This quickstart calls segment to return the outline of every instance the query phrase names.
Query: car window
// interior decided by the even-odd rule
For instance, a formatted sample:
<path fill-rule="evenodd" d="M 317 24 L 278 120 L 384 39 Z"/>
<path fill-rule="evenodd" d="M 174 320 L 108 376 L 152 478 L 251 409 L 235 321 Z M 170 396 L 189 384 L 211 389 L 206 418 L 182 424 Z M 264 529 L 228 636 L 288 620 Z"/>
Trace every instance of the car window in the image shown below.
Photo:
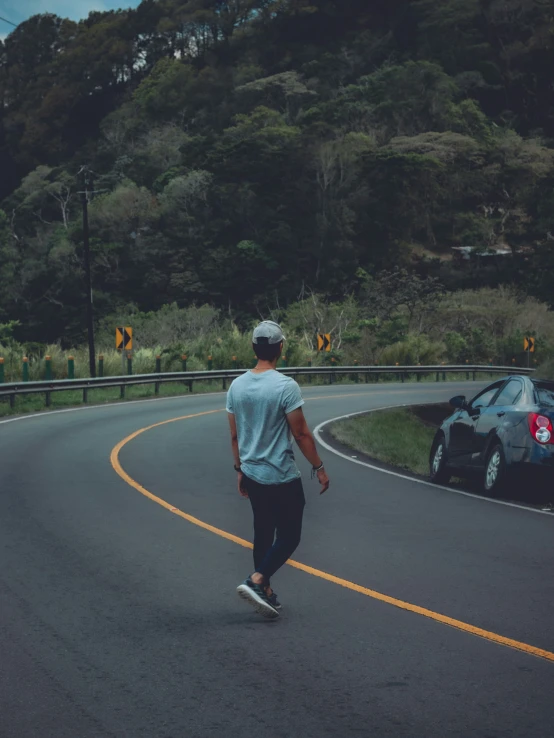
<path fill-rule="evenodd" d="M 538 404 L 544 407 L 554 408 L 554 386 L 542 385 L 535 385 L 536 392 L 537 396 Z"/>
<path fill-rule="evenodd" d="M 510 406 L 515 405 L 518 400 L 521 396 L 523 388 L 521 382 L 511 379 L 501 391 L 494 402 L 494 406 Z"/>
<path fill-rule="evenodd" d="M 501 383 L 497 383 L 497 384 L 490 387 L 485 390 L 474 398 L 471 403 L 471 407 L 476 408 L 487 407 L 490 403 L 494 397 L 501 385 Z"/>
<path fill-rule="evenodd" d="M 498 387 L 487 391 L 475 398 L 471 405 L 474 409 L 475 408 L 487 407 L 490 403 L 494 396 L 498 390 Z"/>

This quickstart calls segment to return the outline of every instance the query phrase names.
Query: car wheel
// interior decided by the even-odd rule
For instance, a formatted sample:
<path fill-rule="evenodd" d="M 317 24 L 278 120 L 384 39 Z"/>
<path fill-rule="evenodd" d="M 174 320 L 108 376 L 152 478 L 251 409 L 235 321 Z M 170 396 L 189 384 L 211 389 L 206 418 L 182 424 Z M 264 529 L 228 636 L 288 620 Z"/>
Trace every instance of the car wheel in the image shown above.
<path fill-rule="evenodd" d="M 430 478 L 432 482 L 439 484 L 445 484 L 449 482 L 452 475 L 447 465 L 448 459 L 448 455 L 445 436 L 441 434 L 436 440 L 433 446 L 432 452 L 430 456 Z"/>
<path fill-rule="evenodd" d="M 504 453 L 501 443 L 496 443 L 489 452 L 485 467 L 485 473 L 483 483 L 485 493 L 490 496 L 495 496 L 501 491 L 505 484 L 506 474 L 506 462 Z"/>

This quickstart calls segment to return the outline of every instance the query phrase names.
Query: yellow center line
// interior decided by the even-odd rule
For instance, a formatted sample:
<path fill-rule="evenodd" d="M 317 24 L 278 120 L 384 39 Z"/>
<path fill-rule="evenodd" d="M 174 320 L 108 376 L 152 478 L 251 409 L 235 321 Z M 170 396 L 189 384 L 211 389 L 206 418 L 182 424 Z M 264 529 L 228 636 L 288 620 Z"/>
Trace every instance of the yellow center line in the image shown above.
<path fill-rule="evenodd" d="M 416 614 L 484 639 L 549 661 L 554 662 L 554 653 L 480 628 L 464 622 L 378 592 L 291 559 L 287 564 L 306 573 L 335 584 L 373 599 Z M 182 511 L 175 506 L 152 493 L 131 477 L 123 468 L 119 460 L 119 454 L 126 445 L 140 435 L 155 428 L 172 423 L 224 412 L 224 408 L 174 418 L 156 423 L 136 431 L 119 442 L 111 451 L 110 459 L 113 469 L 126 483 L 146 497 L 184 520 L 227 540 L 249 549 L 253 548 L 251 543 L 237 536 L 209 524 Z M 311 400 L 343 397 L 347 395 L 308 398 Z"/>

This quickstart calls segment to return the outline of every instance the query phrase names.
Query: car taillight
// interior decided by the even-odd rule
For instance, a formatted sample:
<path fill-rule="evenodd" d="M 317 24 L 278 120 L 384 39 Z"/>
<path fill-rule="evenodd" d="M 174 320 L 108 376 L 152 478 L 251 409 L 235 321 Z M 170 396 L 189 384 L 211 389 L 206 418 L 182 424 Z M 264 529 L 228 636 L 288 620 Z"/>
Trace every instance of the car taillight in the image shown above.
<path fill-rule="evenodd" d="M 531 434 L 537 442 L 543 445 L 550 444 L 554 444 L 554 430 L 552 422 L 549 418 L 543 415 L 535 413 L 529 413 L 528 420 Z"/>

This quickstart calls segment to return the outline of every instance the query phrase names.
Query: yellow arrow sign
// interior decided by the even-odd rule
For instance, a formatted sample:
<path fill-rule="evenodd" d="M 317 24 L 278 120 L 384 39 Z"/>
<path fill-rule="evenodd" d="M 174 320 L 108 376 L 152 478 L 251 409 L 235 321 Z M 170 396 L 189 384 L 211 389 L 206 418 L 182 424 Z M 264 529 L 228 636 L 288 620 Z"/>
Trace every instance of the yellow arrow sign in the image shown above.
<path fill-rule="evenodd" d="M 116 349 L 121 350 L 132 350 L 133 346 L 133 331 L 132 327 L 116 327 L 115 333 L 115 337 Z"/>
<path fill-rule="evenodd" d="M 331 334 L 318 334 L 318 351 L 324 351 L 331 352 Z"/>
<path fill-rule="evenodd" d="M 533 353 L 535 352 L 535 338 L 533 337 L 525 337 L 524 340 L 524 349 L 526 352 Z"/>

